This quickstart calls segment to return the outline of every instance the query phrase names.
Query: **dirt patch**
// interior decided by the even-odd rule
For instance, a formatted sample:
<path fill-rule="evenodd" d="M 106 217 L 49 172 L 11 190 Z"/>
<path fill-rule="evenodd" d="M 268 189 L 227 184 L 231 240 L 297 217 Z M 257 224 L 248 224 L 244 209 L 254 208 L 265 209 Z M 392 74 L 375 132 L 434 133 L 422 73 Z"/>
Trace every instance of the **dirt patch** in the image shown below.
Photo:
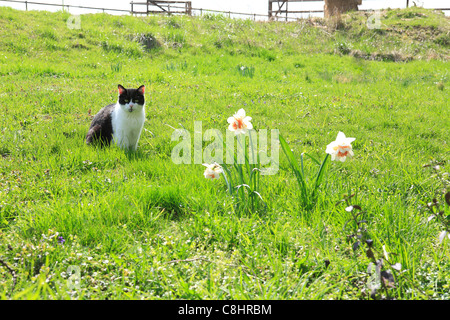
<path fill-rule="evenodd" d="M 373 52 L 375 53 L 366 53 L 359 50 L 349 50 L 351 51 L 347 54 L 356 58 L 359 58 L 367 60 L 380 61 L 405 62 L 407 62 L 413 60 L 413 56 L 408 54 L 406 54 L 396 51 L 385 53 Z"/>
<path fill-rule="evenodd" d="M 139 43 L 143 46 L 145 50 L 149 51 L 153 49 L 161 46 L 159 42 L 157 40 L 153 35 L 148 33 L 149 34 L 139 34 L 134 36 L 133 39 L 135 41 Z"/>

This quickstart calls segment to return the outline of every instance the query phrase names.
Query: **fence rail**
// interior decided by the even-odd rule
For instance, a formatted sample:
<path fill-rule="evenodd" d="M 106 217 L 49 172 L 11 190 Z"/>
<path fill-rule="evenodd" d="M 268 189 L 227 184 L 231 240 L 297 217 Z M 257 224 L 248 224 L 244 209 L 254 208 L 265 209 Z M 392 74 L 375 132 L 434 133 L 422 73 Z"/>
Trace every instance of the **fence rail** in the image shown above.
<path fill-rule="evenodd" d="M 181 14 L 192 15 L 192 6 L 191 1 L 172 1 L 152 0 L 148 0 L 145 2 L 131 2 L 131 14 L 147 14 L 152 13 L 157 14 L 161 13 L 176 14 Z M 135 5 L 146 6 L 146 11 L 139 12 L 134 10 Z M 171 8 L 181 8 L 184 10 L 176 11 L 171 11 Z M 183 4 L 185 7 L 177 7 L 177 4 Z M 154 10 L 158 8 L 161 10 Z"/>
<path fill-rule="evenodd" d="M 290 3 L 294 3 L 315 2 L 322 2 L 325 0 L 268 0 L 268 15 L 269 19 L 273 17 L 278 18 L 278 16 L 285 12 L 285 17 L 287 18 L 289 13 L 304 13 L 305 10 L 295 11 L 288 10 L 288 4 Z M 274 10 L 273 7 L 273 3 L 277 3 L 278 9 Z M 323 10 L 313 10 L 315 11 L 310 11 L 313 12 L 323 12 Z M 284 5 L 285 9 L 283 10 Z"/>
<path fill-rule="evenodd" d="M 58 4 L 54 3 L 46 3 L 30 1 L 18 0 L 0 0 L 0 2 L 20 3 L 25 5 L 25 10 L 28 10 L 28 5 L 32 4 L 35 5 L 51 6 L 62 7 L 63 11 L 66 7 L 68 11 L 71 8 L 83 9 L 92 10 L 99 10 L 105 12 L 120 12 L 130 14 L 147 14 L 147 12 L 138 12 L 133 10 L 129 10 L 112 8 L 104 8 L 83 6 L 71 5 Z M 191 12 L 197 12 L 199 15 L 203 15 L 203 13 L 217 13 L 230 16 L 232 15 L 236 15 L 249 17 L 254 19 L 255 21 L 257 17 L 262 17 L 269 20 L 272 18 L 266 14 L 246 13 L 230 11 L 225 11 L 209 9 L 197 8 L 191 8 Z M 323 12 L 323 10 L 301 10 L 290 13 L 305 13 L 303 14 L 319 13 Z M 170 11 L 170 9 L 185 9 L 185 7 L 177 6 L 173 6 L 167 5 L 168 9 L 167 14 L 175 14 L 178 12 Z M 296 21 L 300 18 L 296 17 L 287 17 L 277 17 L 286 21 Z M 450 8 L 430 8 L 428 9 L 443 11 L 450 11 Z M 364 9 L 358 11 L 372 11 L 375 9 Z M 130 2 L 131 5 L 139 3 L 134 2 Z M 321 1 L 319 0 L 311 0 L 314 1 Z"/>
<path fill-rule="evenodd" d="M 0 0 L 1 2 L 5 2 L 20 3 L 25 4 L 25 9 L 28 10 L 28 4 L 42 5 L 49 6 L 56 6 L 69 9 L 72 8 L 90 9 L 97 10 L 102 10 L 103 12 L 107 11 L 122 12 L 130 13 L 130 11 L 129 10 L 121 9 L 107 8 L 89 7 L 85 6 L 69 5 L 59 4 L 45 3 L 29 1 L 11 0 Z"/>
<path fill-rule="evenodd" d="M 202 13 L 218 13 L 226 15 L 228 15 L 228 17 L 231 17 L 231 15 L 238 15 L 252 17 L 256 20 L 256 17 L 261 17 L 268 18 L 268 15 L 266 14 L 244 13 L 240 12 L 228 11 L 224 11 L 211 9 L 195 8 L 190 8 L 191 12 L 197 12 L 199 16 L 204 14 Z M 166 11 L 159 11 L 156 13 L 165 13 L 169 14 L 180 13 L 175 11 L 171 11 L 171 9 L 183 9 L 186 7 L 167 5 L 162 5 L 159 7 L 163 7 L 167 9 Z M 147 13 L 142 11 L 140 12 L 134 11 L 134 5 L 144 5 L 147 3 L 137 2 L 131 2 L 132 9 L 131 14 L 144 14 Z M 290 17 L 289 19 L 296 20 L 299 18 L 294 18 Z M 311 11 L 305 11 L 305 13 L 309 12 Z"/>
<path fill-rule="evenodd" d="M 287 16 L 283 17 L 269 14 L 259 14 L 245 13 L 229 11 L 225 11 L 209 9 L 195 8 L 191 8 L 191 12 L 198 12 L 200 16 L 205 12 L 218 13 L 230 16 L 235 15 L 247 16 L 252 18 L 256 21 L 256 17 L 263 17 L 269 20 L 275 19 L 279 20 L 292 21 L 296 21 L 300 19 L 299 17 L 291 17 Z M 275 10 L 272 12 L 278 11 L 278 13 L 298 13 L 305 14 L 318 13 L 322 13 L 325 11 L 323 10 L 298 10 L 294 11 L 288 10 Z M 157 11 L 157 13 L 176 14 L 181 12 L 171 11 L 171 9 L 183 9 L 186 7 L 167 5 L 163 5 L 160 7 L 164 7 L 168 10 L 164 11 Z M 144 14 L 147 12 L 139 12 L 133 11 L 133 5 L 140 4 L 146 4 L 144 3 L 131 2 L 132 7 L 131 14 Z M 450 11 L 450 8 L 427 8 L 433 10 L 446 11 Z M 320 2 L 325 0 L 296 0 L 299 2 Z M 369 11 L 373 11 L 376 9 L 360 9 L 359 11 L 364 12 Z M 274 2 L 277 0 L 271 0 Z"/>

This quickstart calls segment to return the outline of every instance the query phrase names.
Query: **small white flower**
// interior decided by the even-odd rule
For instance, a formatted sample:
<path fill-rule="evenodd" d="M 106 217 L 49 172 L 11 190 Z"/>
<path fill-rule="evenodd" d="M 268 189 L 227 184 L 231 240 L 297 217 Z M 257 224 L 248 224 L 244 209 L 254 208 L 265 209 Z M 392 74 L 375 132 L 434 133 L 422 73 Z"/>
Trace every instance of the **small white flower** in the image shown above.
<path fill-rule="evenodd" d="M 227 119 L 227 122 L 230 124 L 228 128 L 230 131 L 234 131 L 236 135 L 240 134 L 244 134 L 249 130 L 253 128 L 252 124 L 249 122 L 253 119 L 252 118 L 248 116 L 246 116 L 245 111 L 244 109 L 240 109 L 237 113 Z"/>
<path fill-rule="evenodd" d="M 220 177 L 220 173 L 224 172 L 223 171 L 222 167 L 218 164 L 217 163 L 209 164 L 204 163 L 203 165 L 206 167 L 204 174 L 205 178 L 210 179 L 212 180 L 217 179 Z"/>
<path fill-rule="evenodd" d="M 336 140 L 329 144 L 326 149 L 326 153 L 327 153 L 331 155 L 331 159 L 333 162 L 336 158 L 339 160 L 343 162 L 345 161 L 347 157 L 351 157 L 355 155 L 354 154 L 352 150 L 351 142 L 352 142 L 356 139 L 354 138 L 347 138 L 343 132 L 339 132 L 337 136 Z"/>

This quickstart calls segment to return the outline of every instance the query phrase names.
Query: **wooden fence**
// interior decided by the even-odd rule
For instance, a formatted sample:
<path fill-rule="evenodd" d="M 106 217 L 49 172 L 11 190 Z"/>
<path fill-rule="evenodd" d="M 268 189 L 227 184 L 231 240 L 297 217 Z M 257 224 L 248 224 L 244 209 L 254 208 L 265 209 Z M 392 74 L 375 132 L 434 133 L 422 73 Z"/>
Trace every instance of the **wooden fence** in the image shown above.
<path fill-rule="evenodd" d="M 164 1 L 148 0 L 145 2 L 131 2 L 131 15 L 138 14 L 147 14 L 145 15 L 154 14 L 179 14 L 192 15 L 192 6 L 191 1 Z M 145 11 L 135 11 L 134 8 L 135 5 L 147 7 Z M 183 4 L 185 6 L 179 6 Z M 179 7 L 182 10 L 178 10 Z"/>
<path fill-rule="evenodd" d="M 129 15 L 130 11 L 128 10 L 123 9 L 105 8 L 93 7 L 81 6 L 71 5 L 57 4 L 45 3 L 29 1 L 11 0 L 0 0 L 2 2 L 21 3 L 25 5 L 25 10 L 29 10 L 28 6 L 30 5 L 34 5 L 53 6 L 62 7 L 63 11 L 65 9 L 69 10 L 71 8 L 92 9 L 90 10 L 100 10 L 104 12 L 110 11 L 113 12 L 119 12 L 128 13 Z"/>
<path fill-rule="evenodd" d="M 170 0 L 164 5 L 159 5 L 164 9 L 166 14 L 180 14 L 175 11 L 179 9 L 185 10 L 181 14 L 198 15 L 202 15 L 205 13 L 222 14 L 231 18 L 231 16 L 241 16 L 256 20 L 257 18 L 274 19 L 274 16 L 269 14 L 257 14 L 217 10 L 189 7 L 188 11 L 186 6 L 173 6 L 169 4 Z M 29 5 L 55 6 L 64 9 L 76 8 L 90 10 L 98 10 L 104 12 L 115 12 L 131 14 L 140 14 L 144 13 L 147 14 L 147 12 L 138 12 L 134 11 L 133 4 L 139 4 L 136 2 L 129 2 L 132 6 L 131 10 L 108 8 L 91 7 L 87 6 L 68 5 L 52 3 L 47 3 L 19 0 L 0 0 L 0 2 L 21 3 L 25 5 L 25 10 L 29 10 Z M 324 10 L 304 10 L 302 11 L 290 11 L 290 13 L 320 13 Z M 286 21 L 295 21 L 300 18 L 290 17 L 287 15 L 282 18 Z M 431 8 L 429 9 L 444 11 L 450 11 L 450 8 Z M 324 1 L 322 0 L 296 0 L 301 2 L 320 1 Z M 274 0 L 272 2 L 283 2 L 287 0 Z M 359 10 L 362 11 L 373 11 L 371 8 L 366 10 Z M 409 0 L 406 0 L 406 5 L 409 6 Z M 191 1 L 177 1 L 184 3 Z M 152 1 L 161 3 L 165 1 Z"/>
<path fill-rule="evenodd" d="M 268 0 L 268 18 L 271 19 L 278 18 L 281 14 L 285 13 L 285 19 L 289 18 L 288 17 L 288 14 L 303 13 L 319 13 L 324 11 L 322 10 L 290 10 L 288 9 L 288 5 L 289 3 L 300 2 L 302 3 L 307 2 L 322 2 L 325 0 Z M 276 3 L 278 7 L 274 10 L 273 6 L 274 3 Z M 284 9 L 282 8 L 285 7 Z"/>

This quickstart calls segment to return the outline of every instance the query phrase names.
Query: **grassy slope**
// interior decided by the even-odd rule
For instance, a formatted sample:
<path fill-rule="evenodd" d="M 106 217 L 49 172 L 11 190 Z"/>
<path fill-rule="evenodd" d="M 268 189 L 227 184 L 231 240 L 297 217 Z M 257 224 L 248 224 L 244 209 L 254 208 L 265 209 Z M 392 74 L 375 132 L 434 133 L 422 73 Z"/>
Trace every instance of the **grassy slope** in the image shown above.
<path fill-rule="evenodd" d="M 13 298 L 179 298 L 352 299 L 367 298 L 366 277 L 367 259 L 362 251 L 353 253 L 342 231 L 349 214 L 333 204 L 349 191 L 357 193 L 356 200 L 366 211 L 370 231 L 378 249 L 385 244 L 405 270 L 392 294 L 401 299 L 449 298 L 449 245 L 437 243 L 438 224 L 428 224 L 419 207 L 431 199 L 438 184 L 422 166 L 432 160 L 449 161 L 448 87 L 449 21 L 443 15 L 416 8 L 383 12 L 381 30 L 368 30 L 363 13 L 344 16 L 337 29 L 319 19 L 290 23 L 260 23 L 209 16 L 201 18 L 175 17 L 119 17 L 102 14 L 81 16 L 81 30 L 67 28 L 68 13 L 22 12 L 0 7 L 0 153 L 0 257 L 18 272 Z M 203 178 L 202 165 L 176 165 L 170 160 L 172 127 L 184 126 L 192 132 L 194 121 L 203 121 L 203 129 L 216 128 L 225 131 L 227 118 L 242 107 L 253 117 L 254 128 L 280 129 L 297 155 L 304 151 L 323 157 L 325 146 L 334 140 L 339 130 L 354 138 L 354 161 L 332 164 L 316 210 L 304 213 L 296 200 L 299 188 L 287 168 L 286 158 L 280 153 L 281 169 L 277 175 L 264 178 L 261 193 L 270 208 L 266 214 L 250 216 L 233 215 L 223 180 L 210 182 Z M 147 120 L 137 154 L 127 154 L 115 148 L 100 150 L 86 146 L 83 141 L 93 113 L 116 99 L 117 82 L 127 86 L 147 85 Z M 67 291 L 67 268 L 72 265 L 81 268 L 81 291 Z M 7 298 L 14 281 L 1 264 L 0 295 Z M 174 263 L 168 261 L 200 257 L 205 260 Z M 255 71 L 250 77 L 240 71 L 241 65 Z M 55 232 L 67 239 L 63 246 L 56 242 Z M 331 262 L 327 269 L 323 262 L 326 258 Z"/>

